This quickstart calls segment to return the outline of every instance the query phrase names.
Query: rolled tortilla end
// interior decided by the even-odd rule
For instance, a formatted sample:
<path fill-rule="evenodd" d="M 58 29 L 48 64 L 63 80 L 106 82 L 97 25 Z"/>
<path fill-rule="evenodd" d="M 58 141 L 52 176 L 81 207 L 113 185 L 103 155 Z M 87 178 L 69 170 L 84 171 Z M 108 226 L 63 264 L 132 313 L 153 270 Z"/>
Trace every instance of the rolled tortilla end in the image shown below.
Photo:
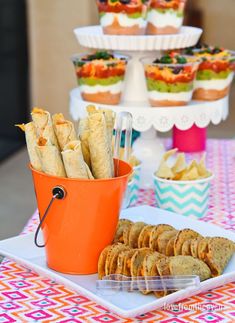
<path fill-rule="evenodd" d="M 54 123 L 54 127 L 59 146 L 62 151 L 66 145 L 71 141 L 73 141 L 77 140 L 77 137 L 74 125 L 72 122 L 65 120 L 58 120 Z"/>
<path fill-rule="evenodd" d="M 51 117 L 49 112 L 43 109 L 35 107 L 33 109 L 31 113 L 32 119 L 35 124 L 36 127 L 39 131 L 40 132 L 39 135 L 41 135 L 43 130 L 44 130 L 47 125 L 52 123 L 51 121 Z"/>
<path fill-rule="evenodd" d="M 35 149 L 35 147 L 37 144 L 37 138 L 36 129 L 33 122 L 30 122 L 30 123 L 18 125 L 15 125 L 18 127 L 23 131 L 25 132 L 26 144 L 28 152 L 29 158 L 32 168 L 38 171 L 42 171 L 42 167 L 40 158 L 39 158 Z"/>
<path fill-rule="evenodd" d="M 58 114 L 54 114 L 52 117 L 52 122 L 54 127 L 56 124 L 57 123 L 65 121 L 64 115 L 61 113 L 56 113 Z"/>
<path fill-rule="evenodd" d="M 62 152 L 62 156 L 67 175 L 70 178 L 91 179 L 95 179 L 94 178 L 89 168 L 85 162 L 82 153 L 81 142 L 77 140 L 75 141 L 69 142 L 64 148 Z"/>
<path fill-rule="evenodd" d="M 59 148 L 58 142 L 52 125 L 52 123 L 51 116 L 49 112 L 43 109 L 39 108 L 34 108 L 32 111 L 31 115 L 36 128 L 37 133 L 38 137 L 43 137 L 48 138 L 52 145 L 58 146 L 56 147 Z"/>
<path fill-rule="evenodd" d="M 84 160 L 89 167 L 90 169 L 91 167 L 91 165 L 90 152 L 88 139 L 89 137 L 89 125 L 88 118 L 83 118 L 85 119 L 81 119 L 79 123 L 79 128 L 78 132 L 79 138 L 81 142 L 82 151 L 84 159 Z"/>
<path fill-rule="evenodd" d="M 39 158 L 41 162 L 43 172 L 49 175 L 60 177 L 67 177 L 66 174 L 61 156 L 61 155 L 58 149 L 55 145 L 52 145 L 50 141 L 46 138 L 42 137 L 41 136 L 38 140 L 36 147 L 36 151 Z"/>
<path fill-rule="evenodd" d="M 104 115 L 101 113 L 92 114 L 88 117 L 89 123 L 89 138 L 88 138 L 92 168 L 92 172 L 95 178 L 99 179 L 112 178 L 113 162 L 107 134 L 106 124 Z"/>

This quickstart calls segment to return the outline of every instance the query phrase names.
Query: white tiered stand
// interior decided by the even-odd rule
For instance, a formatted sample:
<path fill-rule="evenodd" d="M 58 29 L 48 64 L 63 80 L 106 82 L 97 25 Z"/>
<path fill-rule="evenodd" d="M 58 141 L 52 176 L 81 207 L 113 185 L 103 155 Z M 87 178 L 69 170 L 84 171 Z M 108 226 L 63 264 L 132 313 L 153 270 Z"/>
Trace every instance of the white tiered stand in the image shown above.
<path fill-rule="evenodd" d="M 184 48 L 194 46 L 198 41 L 202 33 L 202 29 L 191 27 L 182 27 L 180 34 L 170 35 L 146 36 L 128 36 L 104 35 L 100 26 L 91 26 L 75 29 L 74 31 L 78 41 L 84 47 L 95 49 L 102 49 L 119 51 L 132 57 L 129 62 L 125 79 L 125 87 L 120 105 L 116 106 L 111 105 L 91 104 L 112 109 L 117 112 L 126 111 L 130 112 L 133 117 L 133 128 L 141 132 L 141 136 L 136 141 L 133 147 L 135 155 L 142 161 L 141 187 L 147 188 L 152 186 L 152 174 L 157 168 L 165 148 L 157 136 L 157 131 L 162 132 L 169 131 L 174 126 L 181 130 L 189 130 L 194 124 L 201 128 L 207 127 L 209 123 L 218 124 L 227 118 L 229 109 L 228 98 L 211 102 L 202 102 L 192 101 L 190 106 L 165 108 L 151 108 L 147 100 L 147 90 L 145 81 L 144 70 L 140 58 L 148 56 L 156 57 L 160 51 L 165 50 Z M 74 120 L 78 120 L 86 115 L 86 107 L 90 102 L 83 101 L 80 95 L 79 88 L 74 88 L 70 94 L 70 112 Z"/>

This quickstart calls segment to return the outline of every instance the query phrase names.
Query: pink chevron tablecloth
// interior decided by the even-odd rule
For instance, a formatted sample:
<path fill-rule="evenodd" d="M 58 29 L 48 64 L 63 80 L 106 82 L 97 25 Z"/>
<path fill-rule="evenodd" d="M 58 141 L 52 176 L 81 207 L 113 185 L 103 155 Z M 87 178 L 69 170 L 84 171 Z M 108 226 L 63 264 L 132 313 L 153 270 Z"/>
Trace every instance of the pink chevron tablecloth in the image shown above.
<path fill-rule="evenodd" d="M 44 278 L 10 260 L 6 259 L 0 266 L 0 322 L 8 323 L 15 322 L 38 322 L 42 323 L 59 322 L 63 323 L 82 322 L 155 322 L 168 323 L 203 322 L 213 323 L 220 322 L 235 322 L 235 282 L 226 285 L 208 292 L 190 298 L 164 309 L 151 312 L 133 319 L 128 319 L 122 318 L 104 308 L 85 297 L 69 290 L 53 281 Z M 216 224 L 228 230 L 235 230 L 235 141 L 229 140 L 209 140 L 208 145 L 207 160 L 209 168 L 215 173 L 215 179 L 212 186 L 210 201 L 210 210 L 208 215 L 202 220 Z M 141 190 L 139 194 L 139 199 L 137 205 L 144 204 L 155 205 L 154 194 L 151 190 L 147 191 Z M 36 212 L 26 226 L 22 234 L 28 233 L 34 230 L 38 222 L 38 215 Z M 189 155 L 189 158 L 195 157 L 196 155 Z"/>

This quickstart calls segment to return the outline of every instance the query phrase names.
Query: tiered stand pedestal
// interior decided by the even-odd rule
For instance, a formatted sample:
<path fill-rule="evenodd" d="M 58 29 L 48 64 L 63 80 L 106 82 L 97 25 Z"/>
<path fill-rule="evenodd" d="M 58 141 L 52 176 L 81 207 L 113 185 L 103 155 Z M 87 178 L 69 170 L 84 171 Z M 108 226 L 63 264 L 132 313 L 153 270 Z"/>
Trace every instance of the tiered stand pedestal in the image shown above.
<path fill-rule="evenodd" d="M 220 100 L 208 102 L 193 101 L 187 106 L 178 107 L 156 108 L 150 107 L 147 98 L 147 90 L 145 81 L 144 70 L 140 58 L 148 56 L 156 57 L 161 51 L 188 47 L 193 46 L 197 43 L 202 33 L 202 29 L 191 27 L 182 27 L 180 33 L 175 35 L 141 36 L 128 36 L 104 35 L 100 26 L 91 26 L 74 29 L 74 32 L 79 43 L 86 48 L 111 50 L 123 53 L 130 56 L 125 81 L 125 87 L 121 102 L 118 106 L 98 104 L 83 101 L 80 95 L 79 88 L 73 89 L 70 94 L 70 112 L 74 120 L 78 120 L 86 115 L 86 106 L 92 104 L 98 107 L 103 107 L 111 109 L 117 112 L 126 111 L 131 113 L 133 117 L 133 128 L 141 132 L 141 136 L 136 140 L 133 147 L 134 153 L 142 162 L 141 183 L 141 188 L 148 188 L 152 186 L 152 175 L 159 163 L 165 148 L 157 135 L 157 131 L 162 132 L 166 132 L 173 129 L 173 146 L 184 152 L 193 152 L 205 150 L 206 142 L 206 129 L 210 122 L 216 125 L 227 118 L 229 110 L 228 97 Z"/>

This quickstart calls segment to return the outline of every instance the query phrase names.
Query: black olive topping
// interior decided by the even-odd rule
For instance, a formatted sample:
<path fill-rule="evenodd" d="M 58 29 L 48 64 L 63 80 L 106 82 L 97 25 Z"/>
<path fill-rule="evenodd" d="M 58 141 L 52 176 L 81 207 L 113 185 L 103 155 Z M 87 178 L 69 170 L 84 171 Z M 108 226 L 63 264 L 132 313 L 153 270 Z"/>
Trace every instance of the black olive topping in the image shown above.
<path fill-rule="evenodd" d="M 119 0 L 121 4 L 130 4 L 131 2 L 131 0 Z"/>
<path fill-rule="evenodd" d="M 175 67 L 172 72 L 173 72 L 173 74 L 177 75 L 182 71 L 182 67 Z"/>

